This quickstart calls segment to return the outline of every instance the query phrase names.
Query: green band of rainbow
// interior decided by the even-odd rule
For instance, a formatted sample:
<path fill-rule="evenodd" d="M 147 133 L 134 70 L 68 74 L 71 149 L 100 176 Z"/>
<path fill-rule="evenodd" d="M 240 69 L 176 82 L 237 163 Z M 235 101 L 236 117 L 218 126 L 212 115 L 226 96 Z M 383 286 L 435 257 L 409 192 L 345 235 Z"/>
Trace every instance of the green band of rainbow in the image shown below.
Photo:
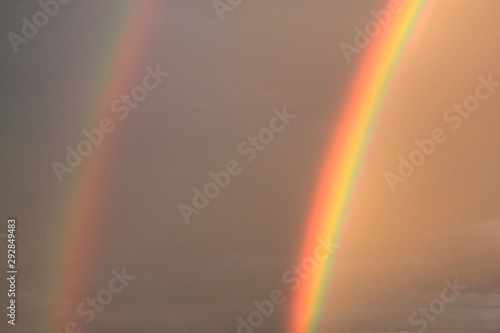
<path fill-rule="evenodd" d="M 402 11 L 394 15 L 388 27 L 382 27 L 382 32 L 373 39 L 368 49 L 361 52 L 367 52 L 354 79 L 351 91 L 342 110 L 326 159 L 306 228 L 300 259 L 310 258 L 316 246 L 318 238 L 329 239 L 338 244 L 346 217 L 350 200 L 365 152 L 385 95 L 398 66 L 404 57 L 409 45 L 416 36 L 430 10 L 430 1 L 411 0 L 401 2 Z M 322 311 L 324 300 L 331 277 L 331 273 L 335 257 L 320 264 L 312 276 L 295 292 L 288 331 L 294 333 L 320 332 Z M 340 250 L 349 244 L 342 244 Z M 389 9 L 391 1 L 386 5 Z"/>

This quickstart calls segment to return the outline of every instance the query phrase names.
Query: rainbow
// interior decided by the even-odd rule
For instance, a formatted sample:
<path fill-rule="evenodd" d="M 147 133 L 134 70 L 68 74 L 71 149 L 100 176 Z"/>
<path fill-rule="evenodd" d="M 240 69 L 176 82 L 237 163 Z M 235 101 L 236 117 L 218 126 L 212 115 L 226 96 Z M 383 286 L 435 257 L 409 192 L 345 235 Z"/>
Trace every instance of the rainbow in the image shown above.
<path fill-rule="evenodd" d="M 342 109 L 323 167 L 304 234 L 303 244 L 300 249 L 299 258 L 303 259 L 312 256 L 318 238 L 329 239 L 334 243 L 339 243 L 344 223 L 349 210 L 349 204 L 363 160 L 370 136 L 375 126 L 383 101 L 391 82 L 403 60 L 408 57 L 410 47 L 414 44 L 435 3 L 430 1 L 412 0 L 401 3 L 402 11 L 394 15 L 389 25 L 382 29 L 381 33 L 373 39 L 368 49 L 362 51 L 365 55 L 355 76 L 350 93 Z M 288 326 L 291 333 L 320 332 L 322 310 L 331 277 L 334 257 L 327 261 L 320 264 L 310 278 L 296 291 L 291 308 L 291 318 Z M 389 9 L 391 1 L 387 5 Z"/>
<path fill-rule="evenodd" d="M 41 331 L 52 332 L 65 331 L 65 325 L 74 319 L 76 306 L 86 298 L 86 287 L 93 260 L 99 250 L 99 227 L 104 224 L 105 218 L 102 213 L 106 200 L 106 190 L 107 181 L 112 174 L 113 161 L 111 157 L 116 148 L 121 125 L 110 109 L 110 105 L 112 100 L 129 91 L 138 82 L 137 73 L 144 73 L 146 66 L 150 65 L 144 57 L 146 48 L 154 30 L 151 24 L 156 9 L 154 3 L 146 1 L 123 1 L 108 8 L 108 19 L 101 28 L 102 34 L 100 43 L 82 45 L 86 52 L 78 61 L 80 68 L 74 70 L 71 90 L 82 94 L 83 98 L 64 101 L 60 107 L 69 110 L 79 107 L 79 130 L 98 128 L 99 120 L 108 117 L 117 128 L 114 132 L 106 137 L 100 146 L 94 147 L 93 151 L 70 175 L 66 175 L 63 183 L 65 195 L 56 206 L 56 210 L 51 219 L 55 224 L 56 236 L 51 241 L 52 246 L 48 255 L 44 289 L 47 301 L 46 312 L 42 313 L 38 321 Z M 79 41 L 84 44 L 86 40 Z"/>

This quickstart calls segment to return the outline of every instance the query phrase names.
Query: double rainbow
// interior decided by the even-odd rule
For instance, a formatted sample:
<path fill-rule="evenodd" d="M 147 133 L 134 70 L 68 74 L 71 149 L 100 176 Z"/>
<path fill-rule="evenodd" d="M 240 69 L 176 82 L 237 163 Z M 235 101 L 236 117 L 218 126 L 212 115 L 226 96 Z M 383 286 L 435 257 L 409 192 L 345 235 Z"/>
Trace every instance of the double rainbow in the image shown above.
<path fill-rule="evenodd" d="M 414 37 L 431 7 L 430 1 L 410 0 L 402 3 L 403 11 L 395 16 L 389 26 L 385 28 L 380 35 L 373 39 L 360 66 L 351 91 L 342 112 L 328 152 L 312 209 L 300 254 L 301 258 L 311 257 L 318 237 L 331 238 L 334 243 L 339 241 L 350 198 L 375 121 L 389 84 Z M 91 260 L 94 255 L 90 245 L 100 243 L 96 239 L 97 225 L 103 222 L 103 217 L 99 215 L 105 196 L 104 186 L 110 171 L 109 147 L 114 146 L 104 144 L 94 151 L 80 168 L 79 175 L 67 180 L 66 197 L 61 204 L 57 217 L 59 234 L 50 257 L 55 260 L 49 264 L 46 291 L 51 296 L 48 304 L 57 306 L 57 310 L 44 314 L 43 326 L 45 331 L 61 331 L 74 314 L 75 307 L 64 310 L 62 304 L 76 304 L 84 298 L 86 276 L 92 264 Z M 138 68 L 148 65 L 141 62 L 147 40 L 151 33 L 150 23 L 155 11 L 154 4 L 144 1 L 128 1 L 122 3 L 120 11 L 114 6 L 115 15 L 109 27 L 114 33 L 101 43 L 102 49 L 98 51 L 98 65 L 88 65 L 96 71 L 89 73 L 83 70 L 78 73 L 77 81 L 88 81 L 80 88 L 89 91 L 86 100 L 80 102 L 85 105 L 83 112 L 88 116 L 83 128 L 91 128 L 110 113 L 110 102 L 128 90 Z M 320 316 L 334 260 L 321 264 L 313 276 L 297 292 L 292 311 L 291 333 L 317 332 L 320 328 Z M 89 78 L 82 80 L 79 76 Z"/>
<path fill-rule="evenodd" d="M 329 239 L 334 243 L 339 243 L 352 194 L 368 143 L 385 96 L 392 79 L 397 72 L 397 68 L 409 53 L 409 49 L 415 41 L 433 5 L 430 1 L 412 0 L 401 2 L 402 11 L 393 15 L 392 21 L 371 42 L 356 74 L 351 91 L 341 112 L 339 120 L 328 151 L 305 231 L 305 236 L 299 257 L 303 259 L 312 256 L 318 238 Z M 296 291 L 291 311 L 290 332 L 295 333 L 321 332 L 321 324 L 322 310 L 331 276 L 334 258 L 320 264 L 310 278 Z M 391 6 L 391 0 L 386 7 Z"/>

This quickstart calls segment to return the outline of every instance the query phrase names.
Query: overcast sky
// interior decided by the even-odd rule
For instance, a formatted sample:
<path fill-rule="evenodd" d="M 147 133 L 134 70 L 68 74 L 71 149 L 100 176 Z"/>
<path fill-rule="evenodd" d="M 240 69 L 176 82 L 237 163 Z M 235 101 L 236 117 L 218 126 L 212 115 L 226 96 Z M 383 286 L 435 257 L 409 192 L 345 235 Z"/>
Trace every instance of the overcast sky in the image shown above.
<path fill-rule="evenodd" d="M 164 332 L 192 333 L 237 332 L 239 316 L 245 318 L 256 309 L 253 302 L 268 299 L 272 289 L 283 289 L 286 299 L 254 332 L 289 332 L 292 292 L 281 276 L 299 261 L 297 257 L 323 162 L 336 122 L 366 48 L 347 61 L 339 46 L 342 42 L 353 43 L 356 29 L 373 19 L 369 11 L 383 9 L 387 1 L 245 1 L 219 16 L 212 1 L 144 1 L 152 11 L 140 50 L 121 48 L 119 52 L 139 53 L 122 92 L 129 93 L 147 73 L 146 66 L 170 73 L 94 150 L 84 161 L 89 164 L 105 155 L 103 185 L 94 187 L 101 206 L 92 213 L 90 236 L 78 240 L 81 251 L 91 253 L 85 277 L 75 273 L 69 282 L 82 288 L 77 298 L 53 298 L 56 270 L 50 266 L 65 254 L 58 243 L 70 236 L 64 230 L 72 222 L 63 218 L 67 203 L 86 210 L 86 203 L 70 197 L 85 172 L 85 164 L 64 175 L 61 183 L 53 168 L 53 161 L 65 162 L 67 145 L 75 149 L 84 137 L 82 131 L 98 127 L 100 118 L 90 118 L 88 100 L 97 93 L 89 74 L 110 71 L 101 61 L 116 40 L 106 38 L 119 24 L 122 12 L 131 7 L 128 1 L 74 0 L 64 5 L 29 41 L 14 48 L 7 34 L 22 34 L 23 16 L 30 19 L 42 7 L 35 1 L 0 1 L 0 145 L 1 157 L 0 208 L 2 223 L 11 217 L 17 218 L 17 326 L 8 325 L 2 312 L 1 332 L 44 333 L 64 332 L 64 327 L 50 328 L 46 322 L 53 313 L 64 313 L 64 320 L 76 322 L 83 332 L 101 333 Z M 500 33 L 498 17 L 500 2 L 485 0 L 442 0 L 431 13 L 393 79 L 363 162 L 322 311 L 321 333 L 417 332 L 424 324 L 411 324 L 411 315 L 439 299 L 449 282 L 457 281 L 465 289 L 424 327 L 426 332 L 451 333 L 499 332 L 500 328 L 499 208 L 500 190 L 500 87 L 494 86 L 475 111 L 451 122 L 443 118 L 448 109 L 465 101 L 488 76 L 500 83 Z M 415 141 L 430 138 L 437 127 L 447 136 L 404 183 L 397 183 L 392 191 L 384 176 L 386 171 L 397 173 L 400 155 L 407 158 L 416 147 Z M 209 173 L 226 169 L 229 161 L 237 161 L 240 170 L 206 207 L 189 216 L 189 225 L 179 210 L 181 202 L 193 208 L 194 188 L 202 189 L 212 179 Z M 102 290 L 122 267 L 135 278 L 88 323 L 74 311 L 79 304 Z M 270 124 L 271 119 L 285 110 L 292 116 L 250 163 L 250 153 L 240 153 L 241 144 Z M 1 307 L 8 305 L 6 279 L 1 279 Z M 6 240 L 0 237 L 2 258 L 6 257 Z"/>

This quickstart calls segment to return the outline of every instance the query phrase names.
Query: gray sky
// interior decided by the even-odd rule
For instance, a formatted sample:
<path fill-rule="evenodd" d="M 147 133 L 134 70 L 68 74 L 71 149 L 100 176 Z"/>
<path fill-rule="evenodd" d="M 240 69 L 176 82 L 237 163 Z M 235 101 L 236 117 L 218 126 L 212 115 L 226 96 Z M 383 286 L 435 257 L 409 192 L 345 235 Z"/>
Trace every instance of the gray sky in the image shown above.
<path fill-rule="evenodd" d="M 140 103 L 84 160 L 89 164 L 104 155 L 108 162 L 103 184 L 96 189 L 103 195 L 89 237 L 73 237 L 81 251 L 92 253 L 86 277 L 69 274 L 67 283 L 82 287 L 79 297 L 54 298 L 50 283 L 58 272 L 50 267 L 65 251 L 56 244 L 70 235 L 64 231 L 71 221 L 62 218 L 66 201 L 79 208 L 86 205 L 68 196 L 84 173 L 86 163 L 59 181 L 52 167 L 53 160 L 64 162 L 67 144 L 74 148 L 84 137 L 81 132 L 98 126 L 88 120 L 88 99 L 95 94 L 92 78 L 98 77 L 102 60 L 118 14 L 129 2 L 75 0 L 63 6 L 16 54 L 7 36 L 11 31 L 20 35 L 23 19 L 41 10 L 36 1 L 0 1 L 0 144 L 1 156 L 0 219 L 17 218 L 18 302 L 16 326 L 7 325 L 4 313 L 0 326 L 3 332 L 63 332 L 63 326 L 50 330 L 45 322 L 52 313 L 66 313 L 65 320 L 75 321 L 84 332 L 170 332 L 189 333 L 237 332 L 239 316 L 246 318 L 255 308 L 253 302 L 268 299 L 272 289 L 283 289 L 286 299 L 254 332 L 290 332 L 291 291 L 281 275 L 299 262 L 297 257 L 326 150 L 354 76 L 366 49 L 347 62 L 339 46 L 341 42 L 353 43 L 356 28 L 372 20 L 370 11 L 382 9 L 386 1 L 244 1 L 220 20 L 211 1 L 144 1 L 154 9 L 143 47 L 123 93 L 128 93 L 156 64 L 171 74 Z M 455 278 L 467 288 L 426 326 L 426 332 L 451 333 L 497 332 L 500 327 L 500 271 L 496 265 L 499 259 L 500 215 L 499 141 L 500 89 L 494 92 L 454 130 L 443 118 L 446 110 L 475 92 L 480 76 L 500 80 L 498 2 L 448 0 L 436 7 L 390 86 L 363 164 L 325 300 L 320 332 L 416 332 L 421 325 L 410 325 L 409 317 L 441 296 L 441 291 Z M 399 154 L 407 157 L 416 146 L 413 140 L 429 138 L 434 128 L 442 128 L 447 137 L 414 173 L 392 192 L 384 177 L 385 171 L 397 172 Z M 211 179 L 208 173 L 221 171 L 234 159 L 242 169 L 187 225 L 177 206 L 181 203 L 193 206 L 193 188 L 201 189 Z M 97 295 L 122 267 L 135 278 L 89 323 L 74 312 L 80 303 Z M 285 108 L 296 117 L 249 163 L 237 148 L 268 125 L 275 109 Z M 2 304 L 7 304 L 7 284 L 4 278 L 0 284 Z M 6 241 L 0 237 L 2 258 L 6 258 Z"/>

